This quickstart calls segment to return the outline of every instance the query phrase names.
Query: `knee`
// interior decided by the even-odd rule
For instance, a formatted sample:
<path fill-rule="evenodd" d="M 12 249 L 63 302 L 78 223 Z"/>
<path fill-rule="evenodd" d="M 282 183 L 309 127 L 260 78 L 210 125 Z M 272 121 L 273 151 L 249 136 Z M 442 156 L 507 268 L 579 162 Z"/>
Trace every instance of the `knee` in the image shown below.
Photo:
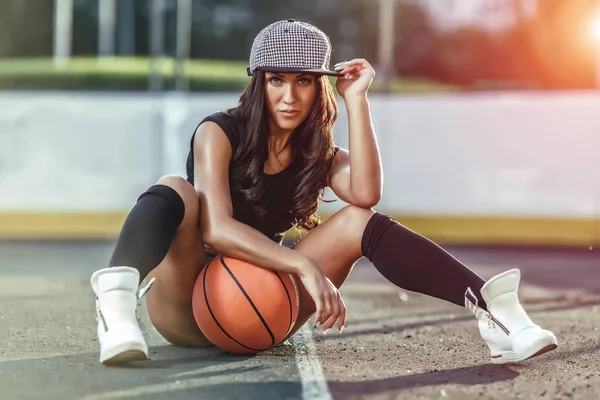
<path fill-rule="evenodd" d="M 350 232 L 362 234 L 368 222 L 375 213 L 374 210 L 367 208 L 363 208 L 352 205 L 348 205 L 336 213 L 338 221 L 342 228 L 341 232 Z"/>
<path fill-rule="evenodd" d="M 186 214 L 193 213 L 198 213 L 199 205 L 198 196 L 194 187 L 190 183 L 180 176 L 174 175 L 167 175 L 162 177 L 158 180 L 157 184 L 168 186 L 177 192 L 184 202 Z"/>
<path fill-rule="evenodd" d="M 354 221 L 367 220 L 376 212 L 369 208 L 364 208 L 352 205 L 348 205 L 340 210 L 338 213 L 342 215 L 344 219 L 350 220 Z"/>

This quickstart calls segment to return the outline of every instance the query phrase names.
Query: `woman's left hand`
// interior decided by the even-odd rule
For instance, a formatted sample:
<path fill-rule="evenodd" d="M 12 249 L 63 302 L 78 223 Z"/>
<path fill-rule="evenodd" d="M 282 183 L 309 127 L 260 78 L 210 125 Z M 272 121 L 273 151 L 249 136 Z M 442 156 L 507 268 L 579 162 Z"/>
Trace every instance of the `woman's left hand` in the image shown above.
<path fill-rule="evenodd" d="M 339 94 L 344 98 L 350 95 L 365 95 L 367 92 L 375 76 L 375 72 L 372 66 L 364 59 L 353 59 L 353 60 L 340 63 L 335 65 L 336 71 L 344 74 L 344 76 L 337 78 L 336 87 Z M 337 67 L 344 67 L 341 71 Z"/>

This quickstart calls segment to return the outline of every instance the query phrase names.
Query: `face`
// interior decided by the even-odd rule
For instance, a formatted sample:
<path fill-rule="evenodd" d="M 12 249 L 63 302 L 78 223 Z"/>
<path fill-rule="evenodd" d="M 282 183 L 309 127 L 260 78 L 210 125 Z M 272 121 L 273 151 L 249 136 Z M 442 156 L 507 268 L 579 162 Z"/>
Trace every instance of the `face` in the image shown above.
<path fill-rule="evenodd" d="M 285 73 L 279 73 L 265 72 L 265 91 L 266 97 L 265 101 L 268 108 L 268 113 L 272 128 L 278 129 L 285 132 L 293 131 L 308 117 L 316 97 L 317 89 L 317 77 L 311 74 Z"/>

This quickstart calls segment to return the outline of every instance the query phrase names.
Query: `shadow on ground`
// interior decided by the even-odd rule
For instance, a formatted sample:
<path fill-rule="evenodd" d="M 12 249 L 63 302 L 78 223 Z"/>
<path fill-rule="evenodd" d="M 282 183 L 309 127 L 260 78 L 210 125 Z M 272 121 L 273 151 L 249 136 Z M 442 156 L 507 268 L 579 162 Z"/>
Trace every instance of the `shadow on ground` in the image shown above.
<path fill-rule="evenodd" d="M 350 331 L 337 335 L 325 336 L 320 336 L 318 341 L 335 340 L 342 338 L 357 337 L 366 335 L 383 334 L 388 334 L 394 332 L 401 332 L 407 330 L 413 330 L 425 327 L 437 326 L 474 320 L 473 314 L 463 316 L 425 321 L 389 326 L 380 327 L 369 329 Z M 579 301 L 569 304 L 555 305 L 530 311 L 528 314 L 533 315 L 540 313 L 562 311 L 600 305 L 600 298 L 587 301 Z M 372 323 L 373 319 L 363 319 L 356 319 L 355 324 L 359 324 L 365 321 Z M 435 315 L 433 312 L 429 315 Z M 380 317 L 379 321 L 382 322 Z"/>
<path fill-rule="evenodd" d="M 53 399 L 165 398 L 174 399 L 205 398 L 209 399 L 222 398 L 224 393 L 233 398 L 265 399 L 300 398 L 301 386 L 298 380 L 294 358 L 273 352 L 270 356 L 236 355 L 228 354 L 216 349 L 191 349 L 165 345 L 150 348 L 151 360 L 136 362 L 121 366 L 105 366 L 99 363 L 97 352 L 0 362 L 0 387 L 4 388 L 1 398 L 32 399 L 36 398 Z M 237 383 L 241 380 L 261 382 L 256 384 Z M 285 382 L 286 378 L 293 382 Z M 266 384 L 270 380 L 275 382 Z"/>
<path fill-rule="evenodd" d="M 344 398 L 378 394 L 414 388 L 450 384 L 471 385 L 487 384 L 502 381 L 512 380 L 519 376 L 519 373 L 505 366 L 487 365 L 480 365 L 478 366 L 466 367 L 447 370 L 422 373 L 377 380 L 345 382 L 330 382 L 329 386 L 335 397 Z"/>

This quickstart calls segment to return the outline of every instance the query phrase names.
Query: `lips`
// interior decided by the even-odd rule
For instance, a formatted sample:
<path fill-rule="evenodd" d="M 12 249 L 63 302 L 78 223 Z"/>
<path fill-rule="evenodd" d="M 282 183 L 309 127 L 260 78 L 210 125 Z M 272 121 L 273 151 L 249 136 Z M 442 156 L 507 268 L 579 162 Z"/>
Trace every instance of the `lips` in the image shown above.
<path fill-rule="evenodd" d="M 300 112 L 296 110 L 282 110 L 278 112 L 285 117 L 294 117 L 298 115 L 299 115 Z"/>

